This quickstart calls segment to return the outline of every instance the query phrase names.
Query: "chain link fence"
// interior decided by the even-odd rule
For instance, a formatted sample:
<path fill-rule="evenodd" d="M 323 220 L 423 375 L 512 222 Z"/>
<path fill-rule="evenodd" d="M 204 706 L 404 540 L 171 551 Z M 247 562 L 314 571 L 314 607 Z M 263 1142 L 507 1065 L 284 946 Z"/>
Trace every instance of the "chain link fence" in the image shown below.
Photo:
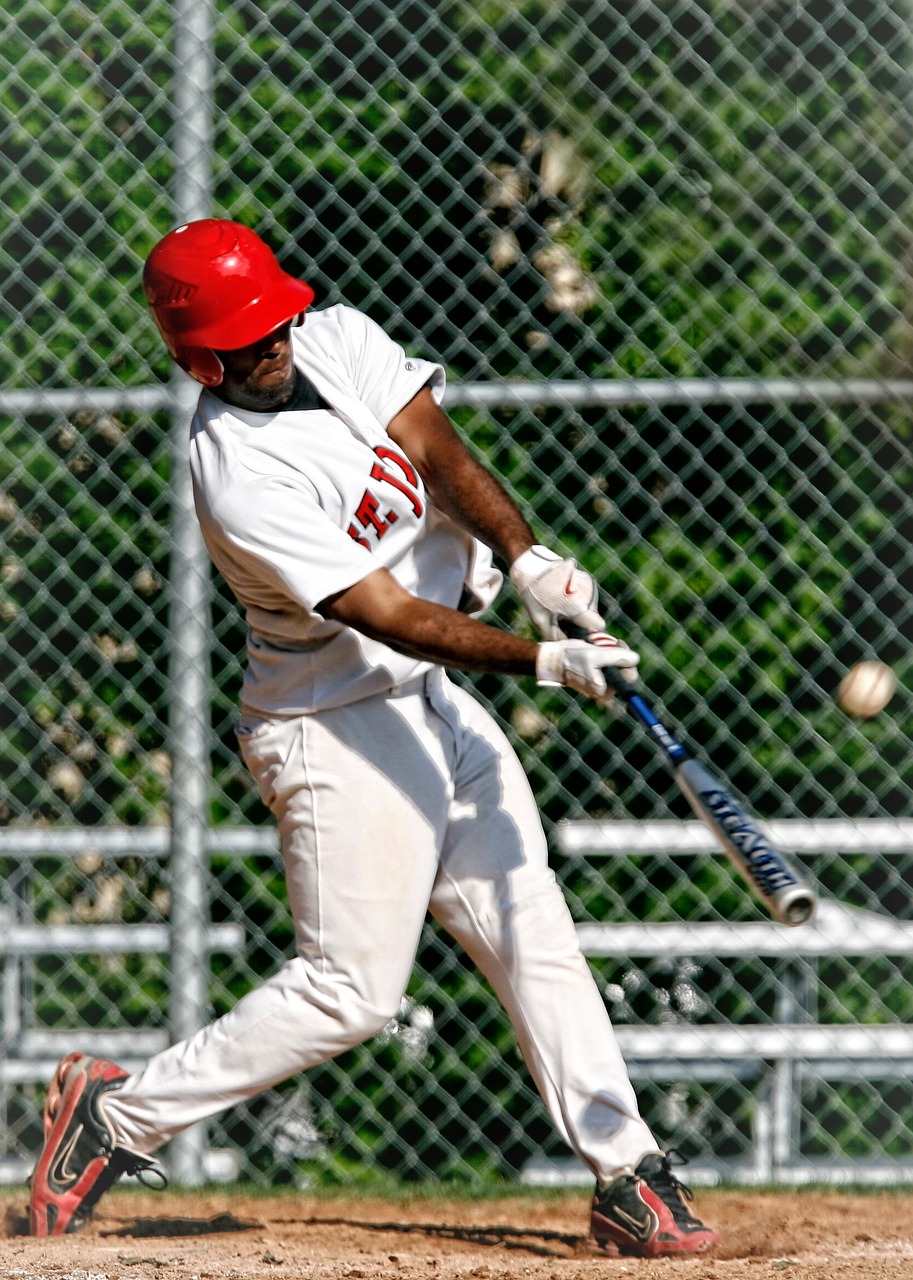
<path fill-rule="evenodd" d="M 7 0 L 0 8 L 0 330 L 5 374 L 0 397 L 1 922 L 3 1170 L 18 1178 L 38 1149 L 43 1088 L 59 1052 L 82 1045 L 136 1062 L 198 1018 L 223 1011 L 289 954 L 293 943 L 274 834 L 237 757 L 232 730 L 245 637 L 222 583 L 202 581 L 182 466 L 188 387 L 170 365 L 141 299 L 141 264 L 157 238 L 182 218 L 218 214 L 254 225 L 327 306 L 340 300 L 365 309 L 409 349 L 448 365 L 450 411 L 476 452 L 506 480 L 543 540 L 586 563 L 613 599 L 611 623 L 639 649 L 652 697 L 763 819 L 856 823 L 842 844 L 798 853 L 829 899 L 903 924 L 913 920 L 913 839 L 870 839 L 871 823 L 896 836 L 913 815 L 913 720 L 910 713 L 913 492 L 910 415 L 913 44 L 908 0 L 577 0 L 557 6 L 540 0 L 150 3 Z M 626 1045 L 649 1123 L 706 1170 L 898 1178 L 910 1167 L 913 1049 L 783 1055 L 640 1053 L 640 1030 L 819 1025 L 901 1031 L 913 1022 L 913 946 L 902 926 L 879 953 L 596 953 L 591 960 Z M 561 1155 L 498 1004 L 463 956 L 429 924 L 400 1016 L 374 1041 L 212 1122 L 180 1167 L 186 1180 L 236 1174 L 276 1181 L 517 1177 Z M 644 824 L 688 817 L 665 769 L 633 723 L 529 682 L 483 677 L 475 685 L 515 740 L 552 834 L 577 821 Z M 612 855 L 555 848 L 555 864 L 579 924 L 760 923 L 766 918 L 725 864 L 709 854 L 638 848 Z M 900 689 L 884 715 L 859 723 L 836 710 L 833 693 L 846 668 L 871 655 L 893 665 Z M 757 1163 L 758 1132 L 785 1088 L 787 1121 L 773 1165 Z M 508 589 L 494 617 L 506 627 L 528 626 Z"/>

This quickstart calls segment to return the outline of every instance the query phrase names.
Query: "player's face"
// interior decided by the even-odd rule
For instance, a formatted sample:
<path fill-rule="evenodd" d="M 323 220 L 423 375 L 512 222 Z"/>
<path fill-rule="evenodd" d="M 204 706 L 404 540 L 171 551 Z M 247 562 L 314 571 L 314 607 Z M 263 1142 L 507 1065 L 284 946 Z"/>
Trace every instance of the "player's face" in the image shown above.
<path fill-rule="evenodd" d="M 228 403 L 244 409 L 263 412 L 278 409 L 290 400 L 295 390 L 296 378 L 290 335 L 292 324 L 287 322 L 266 336 L 242 348 L 216 353 L 224 366 L 223 380 L 216 390 L 219 397 Z"/>

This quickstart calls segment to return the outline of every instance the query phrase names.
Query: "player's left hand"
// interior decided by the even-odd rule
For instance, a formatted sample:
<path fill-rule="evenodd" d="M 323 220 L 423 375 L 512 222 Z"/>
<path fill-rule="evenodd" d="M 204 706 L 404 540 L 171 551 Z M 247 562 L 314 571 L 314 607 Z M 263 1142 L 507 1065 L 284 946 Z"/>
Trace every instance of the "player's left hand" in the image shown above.
<path fill-rule="evenodd" d="M 564 619 L 587 631 L 601 631 L 605 624 L 598 610 L 598 587 L 592 576 L 578 566 L 573 558 L 563 558 L 538 543 L 520 555 L 510 567 L 509 576 L 538 631 L 546 640 L 557 641 L 565 638 L 559 623 Z"/>
<path fill-rule="evenodd" d="M 545 642 L 539 645 L 536 662 L 537 683 L 541 686 L 568 686 L 598 701 L 608 701 L 614 695 L 615 684 L 605 676 L 607 669 L 618 670 L 623 678 L 633 683 L 637 677 L 638 654 L 605 632 L 591 633 L 588 640 L 568 639 L 557 642 Z"/>

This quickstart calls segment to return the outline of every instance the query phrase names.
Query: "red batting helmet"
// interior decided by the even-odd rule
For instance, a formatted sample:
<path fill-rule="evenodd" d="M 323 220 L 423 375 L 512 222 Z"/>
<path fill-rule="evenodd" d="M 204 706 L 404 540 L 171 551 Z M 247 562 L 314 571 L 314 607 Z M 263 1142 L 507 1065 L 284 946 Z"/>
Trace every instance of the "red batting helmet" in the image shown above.
<path fill-rule="evenodd" d="M 168 233 L 153 249 L 144 267 L 143 280 L 146 297 L 167 348 L 180 367 L 205 386 L 219 386 L 224 371 L 215 351 L 238 349 L 258 340 L 305 310 L 315 297 L 311 287 L 284 272 L 264 240 L 244 225 L 224 219 L 204 219 L 185 224 Z"/>

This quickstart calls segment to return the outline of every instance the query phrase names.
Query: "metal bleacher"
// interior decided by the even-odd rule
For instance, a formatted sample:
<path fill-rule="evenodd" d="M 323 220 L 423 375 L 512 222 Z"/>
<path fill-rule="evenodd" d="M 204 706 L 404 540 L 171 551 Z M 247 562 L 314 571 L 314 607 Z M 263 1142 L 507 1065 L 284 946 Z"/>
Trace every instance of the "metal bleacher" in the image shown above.
<path fill-rule="evenodd" d="M 761 919 L 743 921 L 579 923 L 578 932 L 585 954 L 595 960 L 767 960 L 778 969 L 775 1019 L 765 1022 L 687 1021 L 616 1024 L 617 1036 L 635 1082 L 741 1082 L 752 1091 L 751 1152 L 737 1161 L 692 1162 L 687 1179 L 697 1184 L 725 1181 L 747 1184 L 822 1182 L 896 1183 L 913 1181 L 913 1160 L 817 1162 L 802 1154 L 802 1088 L 810 1082 L 896 1081 L 913 1079 L 913 1025 L 895 1020 L 872 1023 L 817 1020 L 805 1001 L 809 964 L 828 958 L 913 957 L 913 920 L 847 905 L 823 895 L 813 920 L 796 928 Z M 3 1052 L 0 1056 L 0 1095 L 48 1081 L 61 1054 L 76 1046 L 113 1058 L 132 1071 L 169 1041 L 167 1028 L 77 1028 L 65 1031 L 34 1024 L 22 975 L 32 960 L 42 956 L 167 953 L 171 942 L 169 923 L 44 924 L 30 917 L 22 900 L 3 904 L 0 922 L 0 993 L 3 1015 Z M 554 843 L 560 858 L 621 860 L 650 854 L 668 858 L 721 856 L 709 831 L 697 821 L 568 821 L 556 825 Z M 762 824 L 773 843 L 802 857 L 846 853 L 913 854 L 913 820 L 782 820 Z M 56 856 L 75 857 L 89 845 L 112 855 L 138 846 L 119 832 L 7 832 L 0 851 L 27 861 L 52 847 Z M 520 1174 L 524 1182 L 539 1185 L 589 1182 L 592 1174 L 575 1160 L 531 1159 Z M 243 925 L 210 923 L 204 934 L 208 951 L 237 952 L 245 945 Z M 274 850 L 275 832 L 220 830 L 218 847 Z M 144 856 L 164 857 L 167 847 L 164 831 L 142 834 Z M 0 1159 L 0 1182 L 19 1181 L 28 1170 L 22 1161 Z M 223 1178 L 224 1152 L 204 1152 L 207 1176 Z"/>
<path fill-rule="evenodd" d="M 812 921 L 794 928 L 771 921 L 726 922 L 580 923 L 577 930 L 586 956 L 594 958 L 770 959 L 779 963 L 776 1021 L 751 1023 L 705 1022 L 615 1026 L 633 1080 L 688 1081 L 751 1080 L 754 1097 L 750 1158 L 734 1163 L 720 1162 L 689 1166 L 688 1180 L 707 1183 L 728 1180 L 746 1184 L 826 1182 L 890 1183 L 913 1180 L 913 1159 L 874 1163 L 815 1161 L 801 1155 L 801 1088 L 810 1080 L 836 1082 L 913 1079 L 913 1025 L 890 1022 L 871 1024 L 813 1021 L 802 997 L 802 981 L 790 982 L 790 963 L 833 957 L 913 957 L 913 919 L 903 920 L 822 897 Z M 719 851 L 710 832 L 698 821 L 566 821 L 557 825 L 554 841 L 563 857 L 623 859 L 642 854 L 715 856 Z M 869 852 L 913 853 L 913 820 L 779 820 L 762 824 L 775 846 L 803 855 Z M 523 1180 L 534 1184 L 590 1181 L 592 1175 L 577 1162 L 532 1160 L 523 1171 Z"/>
<path fill-rule="evenodd" d="M 170 922 L 141 922 L 45 923 L 35 916 L 28 893 L 5 893 L 0 906 L 0 1029 L 3 1033 L 0 1054 L 0 1105 L 5 1115 L 19 1107 L 15 1100 L 18 1090 L 47 1085 L 61 1056 L 75 1049 L 114 1059 L 129 1072 L 140 1070 L 151 1055 L 165 1048 L 171 1041 L 168 1027 L 99 1027 L 74 1025 L 62 1030 L 39 1025 L 33 1008 L 31 967 L 44 959 L 63 961 L 70 957 L 168 955 L 174 943 Z M 31 829 L 6 828 L 0 832 L 0 855 L 25 865 L 42 856 L 73 860 L 88 851 L 155 859 L 167 856 L 169 834 L 164 827 L 150 830 L 109 828 L 57 829 L 51 827 Z M 207 953 L 238 954 L 247 942 L 242 923 L 209 923 L 200 936 Z M 237 1165 L 229 1152 L 205 1149 L 200 1156 L 207 1177 L 215 1181 L 237 1176 Z M 0 1159 L 0 1185 L 24 1181 L 34 1161 L 7 1155 Z"/>

